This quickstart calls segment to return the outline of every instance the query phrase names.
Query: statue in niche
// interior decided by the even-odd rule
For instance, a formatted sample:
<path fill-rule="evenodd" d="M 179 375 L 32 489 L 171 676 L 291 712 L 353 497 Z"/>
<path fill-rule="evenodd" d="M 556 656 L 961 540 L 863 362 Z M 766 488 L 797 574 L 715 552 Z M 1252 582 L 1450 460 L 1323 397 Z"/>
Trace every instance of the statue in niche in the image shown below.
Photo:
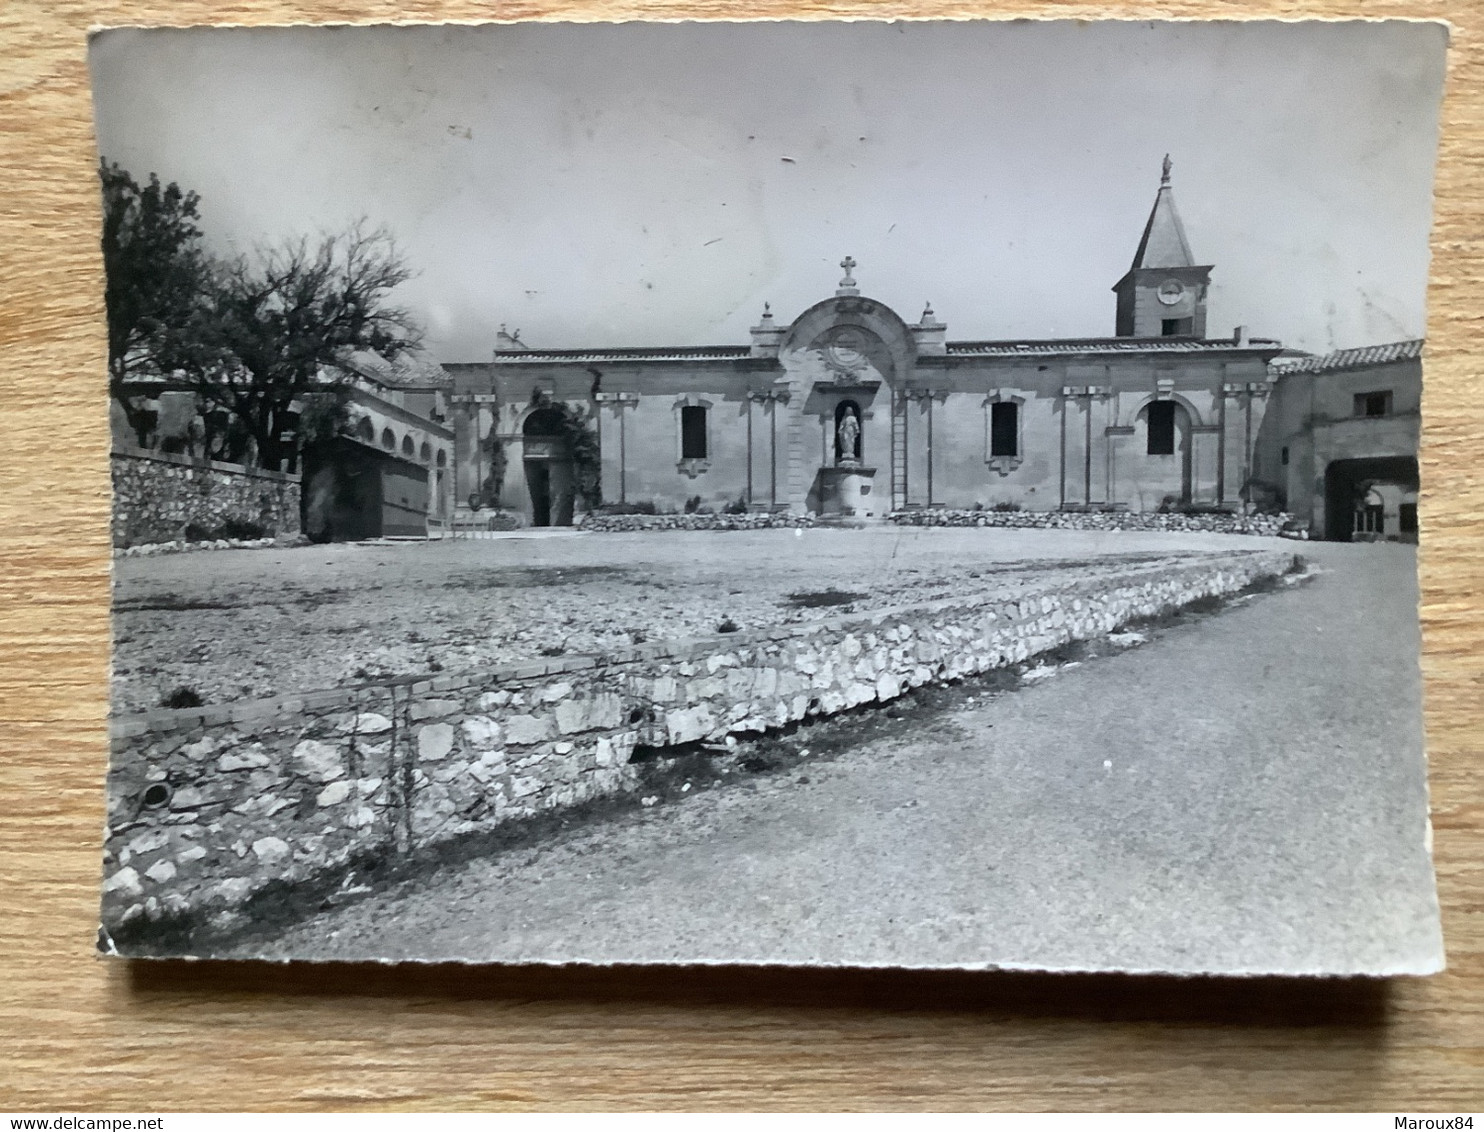
<path fill-rule="evenodd" d="M 856 406 L 851 402 L 843 402 L 837 414 L 836 443 L 836 464 L 857 464 L 860 458 L 860 422 Z"/>

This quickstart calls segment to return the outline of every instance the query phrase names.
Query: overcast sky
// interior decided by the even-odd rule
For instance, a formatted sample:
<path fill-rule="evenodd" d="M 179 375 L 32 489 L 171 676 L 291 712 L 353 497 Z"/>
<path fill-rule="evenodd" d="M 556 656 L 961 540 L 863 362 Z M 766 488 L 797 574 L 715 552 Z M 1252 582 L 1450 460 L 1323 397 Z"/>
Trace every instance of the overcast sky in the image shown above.
<path fill-rule="evenodd" d="M 198 192 L 209 242 L 219 252 L 343 226 L 361 214 L 392 229 L 419 275 L 399 297 L 426 320 L 429 350 L 441 362 L 486 359 L 502 322 L 535 347 L 742 343 L 767 299 L 782 323 L 833 291 L 848 252 L 862 290 L 914 322 L 929 299 L 953 339 L 1111 335 L 1116 281 L 1128 269 L 1169 151 L 1176 199 L 1198 262 L 1214 264 L 1208 333 L 1221 336 L 1237 325 L 1313 352 L 1421 336 L 1445 34 L 1438 24 L 967 23 L 517 25 L 469 27 L 112 31 L 94 38 L 91 57 L 100 152 L 144 178 L 150 171 Z"/>

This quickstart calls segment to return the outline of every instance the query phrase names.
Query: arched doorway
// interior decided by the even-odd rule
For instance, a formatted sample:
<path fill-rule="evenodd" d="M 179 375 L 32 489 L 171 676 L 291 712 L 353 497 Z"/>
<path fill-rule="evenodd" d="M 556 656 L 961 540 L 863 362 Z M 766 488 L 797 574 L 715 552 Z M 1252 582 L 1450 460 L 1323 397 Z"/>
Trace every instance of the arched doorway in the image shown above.
<path fill-rule="evenodd" d="M 1143 434 L 1144 476 L 1152 492 L 1159 495 L 1161 506 L 1172 503 L 1184 505 L 1192 501 L 1192 420 L 1190 411 L 1176 399 L 1158 399 L 1149 401 L 1139 412 L 1136 419 Z"/>
<path fill-rule="evenodd" d="M 1332 541 L 1355 541 L 1358 535 L 1366 539 L 1411 540 L 1416 538 L 1416 492 L 1419 484 L 1418 463 L 1414 456 L 1394 456 L 1331 461 L 1325 470 L 1325 539 Z"/>
<path fill-rule="evenodd" d="M 549 407 L 536 410 L 527 417 L 523 427 L 524 451 L 523 469 L 530 506 L 530 519 L 532 526 L 570 526 L 573 520 L 575 478 L 570 449 L 563 427 L 563 417 L 559 409 Z"/>

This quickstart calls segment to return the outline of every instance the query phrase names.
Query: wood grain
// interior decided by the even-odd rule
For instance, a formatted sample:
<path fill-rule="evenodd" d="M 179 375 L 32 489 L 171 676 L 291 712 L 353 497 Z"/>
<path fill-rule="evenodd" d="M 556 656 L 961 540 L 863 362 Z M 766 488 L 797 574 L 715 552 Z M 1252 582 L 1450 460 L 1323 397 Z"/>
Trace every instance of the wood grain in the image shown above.
<path fill-rule="evenodd" d="M 632 4 L 599 0 L 522 0 L 498 6 L 463 3 L 236 2 L 100 3 L 12 0 L 0 12 L 0 695 L 0 1108 L 54 1111 L 322 1108 L 1335 1108 L 1438 1111 L 1478 1106 L 1484 1093 L 1484 773 L 1480 769 L 1481 613 L 1484 416 L 1477 337 L 1484 308 L 1484 3 L 1133 3 L 1110 9 L 1081 4 L 718 2 Z M 1438 978 L 1385 983 L 1136 979 L 722 969 L 617 970 L 109 963 L 93 956 L 105 748 L 109 557 L 105 347 L 85 29 L 94 25 L 468 20 L 877 16 L 1106 16 L 1397 16 L 1450 19 L 1454 25 L 1435 231 L 1425 392 L 1422 513 L 1427 702 L 1437 866 L 1451 968 Z"/>

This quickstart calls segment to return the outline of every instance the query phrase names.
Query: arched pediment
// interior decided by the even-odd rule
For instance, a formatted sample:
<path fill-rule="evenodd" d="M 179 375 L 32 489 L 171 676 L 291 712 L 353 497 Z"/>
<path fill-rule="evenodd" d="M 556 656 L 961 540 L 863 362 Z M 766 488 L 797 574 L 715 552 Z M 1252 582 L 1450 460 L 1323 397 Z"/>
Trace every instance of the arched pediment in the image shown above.
<path fill-rule="evenodd" d="M 780 344 L 779 355 L 786 369 L 796 369 L 803 356 L 812 351 L 817 352 L 820 364 L 842 380 L 849 380 L 853 370 L 863 377 L 879 375 L 886 380 L 903 380 L 912 373 L 916 359 L 916 343 L 909 326 L 886 304 L 865 296 L 834 296 L 810 307 L 792 323 Z"/>
<path fill-rule="evenodd" d="M 1205 426 L 1201 415 L 1195 404 L 1181 394 L 1172 392 L 1160 394 L 1149 394 L 1139 401 L 1127 418 L 1127 423 L 1131 423 L 1139 419 L 1155 401 L 1171 401 L 1186 411 L 1191 426 L 1199 428 Z"/>

